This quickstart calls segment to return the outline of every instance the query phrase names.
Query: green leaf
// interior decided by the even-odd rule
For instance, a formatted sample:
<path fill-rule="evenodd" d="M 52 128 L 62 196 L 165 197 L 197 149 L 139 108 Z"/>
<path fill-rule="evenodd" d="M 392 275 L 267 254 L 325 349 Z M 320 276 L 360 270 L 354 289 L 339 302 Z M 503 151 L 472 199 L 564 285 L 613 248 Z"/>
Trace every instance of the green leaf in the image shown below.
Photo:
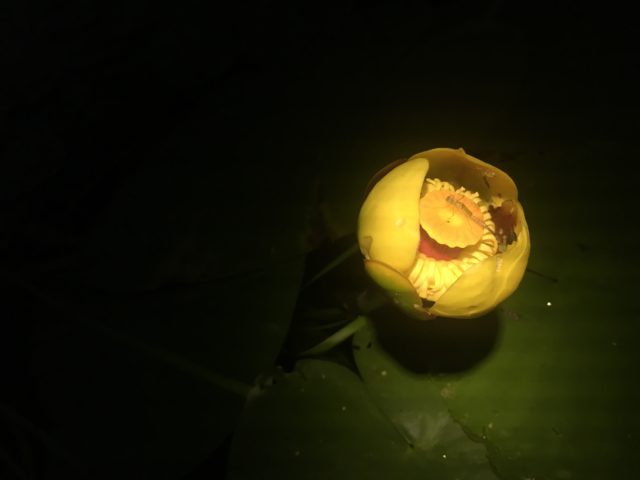
<path fill-rule="evenodd" d="M 504 307 L 505 317 L 500 347 L 488 361 L 475 370 L 450 382 L 448 404 L 457 419 L 490 445 L 493 463 L 504 478 L 603 478 L 604 472 L 616 472 L 615 478 L 632 478 L 640 465 L 632 452 L 636 447 L 640 421 L 635 412 L 633 393 L 622 373 L 632 352 L 624 339 L 608 330 L 613 326 L 598 320 L 580 304 L 579 294 L 550 295 L 555 300 L 547 307 L 546 300 L 554 287 L 540 279 L 528 279 L 523 286 L 522 293 L 507 302 Z M 578 333 L 574 319 L 583 319 Z"/>
<path fill-rule="evenodd" d="M 354 339 L 355 358 L 359 369 L 367 388 L 375 402 L 415 450 L 415 455 L 423 461 L 432 462 L 440 467 L 438 479 L 496 479 L 488 460 L 486 448 L 482 443 L 470 439 L 459 424 L 451 417 L 443 397 L 449 395 L 446 386 L 442 388 L 428 375 L 412 372 L 397 361 L 382 348 L 374 328 L 370 324 L 357 333 Z"/>
<path fill-rule="evenodd" d="M 287 332 L 301 276 L 301 264 L 293 262 L 272 270 L 228 279 L 222 282 L 162 290 L 142 296 L 112 298 L 66 297 L 57 291 L 58 303 L 40 311 L 47 319 L 37 330 L 34 366 L 40 395 L 54 423 L 49 435 L 64 446 L 80 463 L 86 475 L 96 478 L 140 478 L 142 472 L 150 478 L 179 478 L 206 458 L 232 431 L 244 404 L 243 385 L 250 385 L 261 372 L 271 369 Z M 252 295 L 252 302 L 245 301 L 246 284 L 262 285 Z M 57 478 L 68 474 L 66 467 L 51 476 Z"/>
<path fill-rule="evenodd" d="M 292 374 L 279 373 L 274 376 L 273 385 L 255 393 L 249 400 L 233 440 L 229 464 L 229 479 L 272 479 L 289 478 L 294 479 L 329 478 L 371 478 L 371 474 L 387 472 L 389 478 L 402 463 L 401 459 L 410 453 L 410 449 L 371 402 L 357 376 L 344 367 L 326 361 L 302 360 Z"/>
<path fill-rule="evenodd" d="M 256 479 L 315 479 L 320 478 L 345 479 L 441 479 L 456 478 L 448 464 L 460 461 L 454 449 L 449 450 L 451 458 L 443 458 L 441 453 L 429 455 L 419 446 L 411 446 L 372 400 L 362 381 L 351 371 L 337 364 L 319 360 L 302 360 L 292 373 L 276 373 L 270 386 L 255 391 L 248 402 L 232 443 L 229 465 L 228 480 Z M 445 419 L 442 423 L 442 430 L 449 445 L 459 445 L 456 425 Z M 474 475 L 461 478 L 494 478 L 474 471 Z M 441 410 L 432 414 L 438 416 Z"/>
<path fill-rule="evenodd" d="M 484 445 L 490 462 L 500 478 L 511 479 L 534 478 L 605 478 L 603 472 L 616 472 L 616 478 L 633 478 L 640 465 L 636 457 L 640 419 L 636 414 L 637 391 L 625 379 L 625 366 L 635 354 L 633 346 L 626 343 L 621 323 L 617 323 L 616 335 L 610 330 L 612 323 L 596 322 L 593 314 L 579 305 L 579 294 L 566 292 L 561 296 L 551 293 L 557 286 L 543 279 L 532 277 L 525 280 L 521 291 L 500 309 L 500 330 L 497 344 L 491 353 L 463 372 L 433 374 L 419 373 L 423 365 L 405 353 L 390 354 L 372 326 L 361 330 L 354 339 L 356 361 L 367 387 L 380 407 L 415 446 L 445 451 L 447 444 L 447 410 L 470 437 Z M 458 465 L 479 460 L 480 454 L 471 447 L 455 449 L 460 454 Z M 433 367 L 439 356 L 428 353 L 430 345 L 426 342 L 423 362 L 430 358 Z M 572 318 L 583 318 L 582 332 L 576 332 Z M 449 348 L 462 354 L 464 350 L 450 343 Z M 546 303 L 548 298 L 554 298 L 549 307 Z M 386 339 L 392 347 L 395 340 Z"/>

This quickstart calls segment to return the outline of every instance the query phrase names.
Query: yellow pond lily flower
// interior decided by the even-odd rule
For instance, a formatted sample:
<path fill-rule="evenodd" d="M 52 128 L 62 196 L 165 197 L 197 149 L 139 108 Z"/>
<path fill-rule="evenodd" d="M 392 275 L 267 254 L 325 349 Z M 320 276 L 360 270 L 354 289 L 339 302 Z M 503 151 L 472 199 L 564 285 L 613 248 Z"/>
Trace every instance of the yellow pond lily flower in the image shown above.
<path fill-rule="evenodd" d="M 437 148 L 414 155 L 408 160 L 383 171 L 367 195 L 359 215 L 358 240 L 368 274 L 390 294 L 396 304 L 409 315 L 421 319 L 437 316 L 460 318 L 477 317 L 490 311 L 515 291 L 524 274 L 530 251 L 529 234 L 522 207 L 517 198 L 517 189 L 512 179 L 503 171 L 467 154 L 461 149 Z"/>

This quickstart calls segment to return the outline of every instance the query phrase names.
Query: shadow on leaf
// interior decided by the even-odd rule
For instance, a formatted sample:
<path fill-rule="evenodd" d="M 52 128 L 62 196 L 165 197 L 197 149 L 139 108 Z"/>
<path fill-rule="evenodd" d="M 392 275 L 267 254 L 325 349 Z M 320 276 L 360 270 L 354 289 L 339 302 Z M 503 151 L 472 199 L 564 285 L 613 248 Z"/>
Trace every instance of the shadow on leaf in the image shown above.
<path fill-rule="evenodd" d="M 371 316 L 377 339 L 381 347 L 405 368 L 418 374 L 443 374 L 463 372 L 472 368 L 488 357 L 495 347 L 501 327 L 499 314 L 496 310 L 482 317 L 470 319 L 435 318 L 429 321 L 420 321 L 404 316 L 392 306 L 380 310 Z"/>

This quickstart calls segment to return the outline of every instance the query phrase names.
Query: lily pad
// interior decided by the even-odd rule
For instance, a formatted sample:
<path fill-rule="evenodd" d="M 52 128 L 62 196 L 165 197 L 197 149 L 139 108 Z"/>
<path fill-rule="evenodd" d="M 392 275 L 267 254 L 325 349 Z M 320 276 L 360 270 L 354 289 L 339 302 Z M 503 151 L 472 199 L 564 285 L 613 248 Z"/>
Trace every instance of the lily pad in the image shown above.
<path fill-rule="evenodd" d="M 573 299 L 567 294 L 557 297 L 547 305 L 548 289 L 541 279 L 525 282 L 526 296 L 518 296 L 504 304 L 511 319 L 505 322 L 501 346 L 489 360 L 475 371 L 448 382 L 450 392 L 447 401 L 455 417 L 476 435 L 490 445 L 493 462 L 503 478 L 603 478 L 604 472 L 617 472 L 616 478 L 633 477 L 631 471 L 638 468 L 638 463 L 630 454 L 637 445 L 638 417 L 634 415 L 629 394 L 634 391 L 619 376 L 629 355 L 628 346 L 618 344 L 603 324 L 596 325 L 590 317 L 593 312 L 580 311 L 577 294 Z M 574 319 L 584 319 L 580 335 L 576 335 Z"/>
<path fill-rule="evenodd" d="M 95 215 L 80 247 L 61 260 L 41 285 L 44 301 L 38 306 L 39 323 L 34 347 L 36 388 L 52 424 L 51 435 L 75 455 L 89 478 L 175 478 L 184 476 L 205 460 L 231 433 L 244 403 L 244 392 L 261 372 L 271 369 L 287 335 L 304 269 L 310 193 L 296 178 L 302 168 L 276 168 L 280 165 L 298 165 L 299 152 L 292 153 L 271 135 L 281 127 L 263 128 L 264 117 L 249 100 L 225 113 L 207 103 L 200 106 L 168 136 L 136 155 L 135 168 L 124 170 Z M 215 89 L 210 102 L 228 97 L 223 89 Z M 67 478 L 67 471 L 52 473 L 52 478 Z M 231 82 L 241 91 L 251 85 Z"/>
<path fill-rule="evenodd" d="M 255 391 L 249 399 L 232 443 L 229 466 L 228 480 L 255 479 L 317 479 L 321 478 L 348 479 L 356 478 L 379 479 L 391 478 L 398 479 L 454 479 L 458 474 L 462 478 L 485 479 L 494 478 L 488 470 L 485 476 L 459 465 L 453 470 L 449 464 L 460 461 L 453 448 L 448 451 L 452 459 L 433 447 L 428 454 L 423 445 L 411 445 L 380 410 L 358 376 L 343 366 L 322 360 L 303 360 L 292 373 L 277 372 L 270 381 L 271 385 Z M 425 412 L 438 418 L 443 444 L 459 446 L 459 430 L 442 409 L 431 411 L 425 407 Z"/>
<path fill-rule="evenodd" d="M 411 372 L 380 347 L 375 329 L 369 324 L 357 333 L 353 342 L 357 365 L 367 387 L 375 402 L 392 422 L 420 457 L 438 463 L 441 469 L 440 475 L 436 478 L 449 479 L 459 478 L 472 479 L 495 479 L 496 477 L 488 460 L 485 446 L 480 442 L 470 438 L 450 414 L 444 398 L 450 394 L 447 385 L 441 386 L 427 374 Z"/>
<path fill-rule="evenodd" d="M 639 466 L 633 451 L 637 451 L 640 426 L 633 402 L 637 400 L 637 391 L 624 378 L 625 366 L 632 356 L 632 345 L 603 322 L 596 324 L 583 308 L 582 317 L 574 317 L 579 307 L 579 295 L 557 295 L 547 280 L 528 277 L 522 287 L 527 295 L 517 295 L 504 304 L 500 312 L 501 326 L 498 344 L 485 359 L 464 373 L 427 375 L 412 371 L 385 350 L 370 326 L 359 332 L 354 340 L 356 360 L 365 382 L 378 404 L 413 443 L 431 448 L 439 440 L 444 452 L 448 440 L 444 414 L 432 415 L 439 401 L 441 411 L 449 412 L 470 437 L 486 445 L 486 452 L 499 477 L 507 479 L 538 478 L 603 478 L 604 471 L 618 472 L 616 478 L 632 478 Z M 572 318 L 585 318 L 582 335 L 577 335 Z M 480 457 L 473 449 L 467 449 L 463 456 L 471 459 Z"/>
<path fill-rule="evenodd" d="M 41 306 L 38 313 L 46 320 L 39 325 L 35 339 L 34 369 L 43 403 L 53 423 L 49 432 L 52 438 L 63 446 L 78 463 L 74 468 L 85 478 L 176 478 L 184 476 L 207 457 L 233 430 L 251 385 L 259 373 L 271 369 L 287 332 L 301 278 L 301 264 L 295 262 L 270 270 L 212 283 L 163 290 L 145 295 L 94 298 L 88 297 L 69 297 L 59 291 Z M 245 301 L 244 287 L 247 283 L 263 285 L 252 296 L 252 302 Z M 50 478 L 69 477 L 70 465 L 57 465 Z"/>

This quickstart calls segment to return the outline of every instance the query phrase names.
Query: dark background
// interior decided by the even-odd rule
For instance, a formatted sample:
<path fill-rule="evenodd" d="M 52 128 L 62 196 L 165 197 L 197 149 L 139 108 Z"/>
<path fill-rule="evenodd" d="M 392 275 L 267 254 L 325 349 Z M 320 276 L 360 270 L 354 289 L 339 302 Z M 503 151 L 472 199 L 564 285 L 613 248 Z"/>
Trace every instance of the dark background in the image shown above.
<path fill-rule="evenodd" d="M 532 232 L 532 266 L 551 273 L 561 259 L 551 239 L 562 239 L 579 229 L 581 250 L 602 246 L 611 259 L 604 290 L 619 292 L 619 305 L 628 304 L 637 284 L 634 252 L 637 226 L 634 205 L 639 67 L 630 13 L 576 4 L 550 8 L 497 1 L 405 2 L 253 2 L 216 6 L 211 2 L 180 2 L 170 7 L 136 0 L 121 7 L 80 2 L 48 7 L 17 3 L 1 13 L 0 182 L 0 267 L 2 287 L 0 318 L 0 430 L 2 478 L 186 478 L 214 478 L 222 473 L 231 430 L 243 404 L 210 388 L 191 367 L 195 364 L 247 383 L 275 362 L 294 308 L 305 255 L 314 248 L 353 233 L 363 190 L 373 173 L 388 162 L 437 146 L 458 147 L 511 173 L 520 189 Z M 556 208 L 569 212 L 557 222 L 547 226 L 544 216 Z M 190 359 L 190 366 L 177 367 L 172 355 Z M 602 271 L 589 271 L 585 260 L 585 277 L 602 277 Z"/>

